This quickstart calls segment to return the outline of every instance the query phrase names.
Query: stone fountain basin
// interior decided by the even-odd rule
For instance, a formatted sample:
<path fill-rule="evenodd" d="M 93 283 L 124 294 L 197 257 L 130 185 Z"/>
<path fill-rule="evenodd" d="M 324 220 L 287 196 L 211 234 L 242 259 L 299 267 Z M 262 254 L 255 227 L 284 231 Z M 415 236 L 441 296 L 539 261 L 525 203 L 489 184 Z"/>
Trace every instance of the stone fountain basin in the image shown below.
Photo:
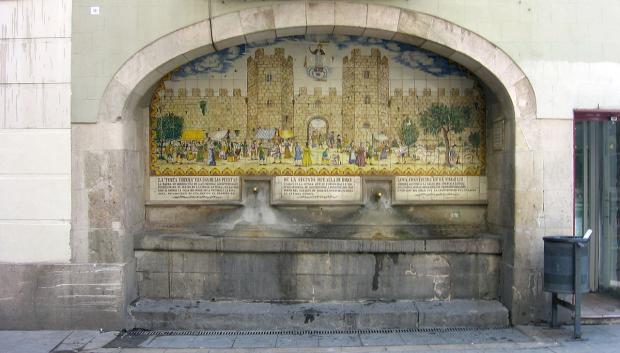
<path fill-rule="evenodd" d="M 338 232 L 336 228 L 329 232 L 320 232 L 320 228 L 314 232 L 297 233 L 293 236 L 287 236 L 288 232 L 269 232 L 270 236 L 266 236 L 267 227 L 254 226 L 235 232 L 230 232 L 223 235 L 210 235 L 206 232 L 198 232 L 188 229 L 162 229 L 145 231 L 136 235 L 134 239 L 135 250 L 146 250 L 236 252 L 281 252 L 332 253 L 344 252 L 363 253 L 453 253 L 486 254 L 501 255 L 501 241 L 499 236 L 486 233 L 454 235 L 442 235 L 435 233 L 429 236 L 427 232 L 419 233 L 404 233 L 402 237 L 396 238 L 385 236 L 372 236 L 372 231 L 368 232 L 366 236 L 346 237 L 347 232 Z M 342 229 L 347 230 L 344 225 Z M 423 228 L 428 229 L 428 225 Z"/>
<path fill-rule="evenodd" d="M 392 239 L 264 236 L 241 236 L 230 233 L 224 236 L 214 236 L 186 229 L 161 229 L 142 232 L 134 237 L 138 291 L 140 298 L 169 299 L 289 301 L 307 302 L 365 300 L 448 300 L 455 299 L 494 300 L 498 299 L 499 271 L 501 259 L 501 242 L 499 237 L 484 232 L 473 236 L 419 236 L 406 239 Z"/>

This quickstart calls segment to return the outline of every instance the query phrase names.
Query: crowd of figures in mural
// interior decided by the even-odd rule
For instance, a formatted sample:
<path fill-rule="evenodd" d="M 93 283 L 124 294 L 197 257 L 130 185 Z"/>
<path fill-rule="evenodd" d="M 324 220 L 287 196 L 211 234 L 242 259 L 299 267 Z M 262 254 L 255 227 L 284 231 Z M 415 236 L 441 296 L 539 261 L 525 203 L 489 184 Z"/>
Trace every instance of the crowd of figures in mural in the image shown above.
<path fill-rule="evenodd" d="M 470 146 L 463 148 L 459 146 L 440 143 L 431 150 L 420 144 L 415 144 L 418 134 L 412 122 L 407 121 L 402 133 L 402 138 L 389 141 L 383 136 L 376 140 L 363 142 L 351 141 L 347 135 L 342 136 L 331 131 L 324 135 L 313 130 L 310 138 L 301 143 L 297 139 L 281 137 L 279 129 L 260 129 L 257 136 L 272 136 L 240 141 L 230 130 L 223 130 L 221 134 L 206 135 L 204 139 L 181 139 L 182 134 L 177 134 L 178 138 L 160 139 L 156 148 L 158 161 L 163 161 L 171 165 L 185 165 L 226 166 L 233 167 L 243 161 L 243 166 L 280 164 L 308 167 L 313 166 L 339 166 L 347 164 L 359 167 L 372 166 L 387 166 L 395 164 L 412 164 L 456 166 L 460 164 L 467 165 L 477 162 L 480 143 L 480 132 L 472 132 L 468 137 Z M 180 121 L 181 117 L 169 117 Z"/>
<path fill-rule="evenodd" d="M 259 46 L 246 45 L 214 53 L 190 62 L 163 78 L 151 104 L 151 175 L 248 175 L 252 174 L 279 175 L 287 174 L 304 175 L 338 174 L 345 175 L 389 174 L 434 175 L 483 175 L 485 162 L 484 101 L 476 80 L 466 70 L 443 58 L 406 44 L 356 37 L 328 38 L 323 39 L 291 38 Z"/>

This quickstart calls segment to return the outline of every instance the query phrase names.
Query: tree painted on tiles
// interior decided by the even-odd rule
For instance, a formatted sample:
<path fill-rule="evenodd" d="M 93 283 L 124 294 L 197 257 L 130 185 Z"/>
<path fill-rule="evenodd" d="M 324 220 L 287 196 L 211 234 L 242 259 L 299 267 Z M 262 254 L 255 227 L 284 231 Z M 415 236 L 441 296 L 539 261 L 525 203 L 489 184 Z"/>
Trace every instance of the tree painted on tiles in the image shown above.
<path fill-rule="evenodd" d="M 408 156 L 410 156 L 410 147 L 416 143 L 419 136 L 419 132 L 417 128 L 410 118 L 406 118 L 402 123 L 400 131 L 400 135 L 402 143 L 407 146 L 408 150 L 407 151 Z"/>
<path fill-rule="evenodd" d="M 476 157 L 478 154 L 478 150 L 480 146 L 481 142 L 481 136 L 479 132 L 477 131 L 473 132 L 471 132 L 468 137 L 468 141 L 474 149 L 476 153 L 475 152 Z"/>
<path fill-rule="evenodd" d="M 167 114 L 157 118 L 156 133 L 155 137 L 159 147 L 160 156 L 158 157 L 163 159 L 163 146 L 165 142 L 170 141 L 177 140 L 181 138 L 183 127 L 183 118 L 179 116 L 172 113 Z"/>
<path fill-rule="evenodd" d="M 470 126 L 472 122 L 472 115 L 469 107 L 454 105 L 448 106 L 442 103 L 433 103 L 427 110 L 422 113 L 420 123 L 425 133 L 436 135 L 440 135 L 443 139 L 445 147 L 445 165 L 452 166 L 450 159 L 450 147 L 452 146 L 450 142 L 450 133 L 462 133 L 466 127 Z"/>

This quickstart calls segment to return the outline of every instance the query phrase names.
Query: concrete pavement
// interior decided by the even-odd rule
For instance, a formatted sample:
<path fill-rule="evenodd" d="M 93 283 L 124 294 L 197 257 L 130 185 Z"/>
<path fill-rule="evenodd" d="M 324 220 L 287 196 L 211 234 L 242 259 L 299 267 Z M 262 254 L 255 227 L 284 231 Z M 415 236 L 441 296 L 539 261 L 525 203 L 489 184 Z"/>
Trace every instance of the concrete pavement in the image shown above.
<path fill-rule="evenodd" d="M 557 329 L 550 329 L 545 326 L 524 326 L 508 329 L 463 331 L 425 332 L 393 332 L 370 334 L 344 333 L 340 334 L 324 333 L 295 335 L 281 334 L 180 335 L 131 336 L 117 337 L 118 332 L 80 331 L 0 331 L 0 353 L 58 353 L 81 352 L 104 353 L 187 353 L 191 352 L 208 353 L 244 353 L 335 352 L 365 353 L 384 352 L 522 352 L 620 352 L 620 325 L 591 325 L 583 327 L 584 340 L 576 341 L 572 339 L 572 326 L 567 326 Z"/>

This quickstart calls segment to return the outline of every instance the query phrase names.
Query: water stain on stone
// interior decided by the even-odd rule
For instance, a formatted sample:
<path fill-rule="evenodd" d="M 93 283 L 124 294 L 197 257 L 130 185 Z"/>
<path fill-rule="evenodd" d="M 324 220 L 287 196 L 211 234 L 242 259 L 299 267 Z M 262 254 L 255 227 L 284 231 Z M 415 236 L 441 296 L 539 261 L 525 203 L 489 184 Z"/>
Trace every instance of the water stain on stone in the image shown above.
<path fill-rule="evenodd" d="M 391 258 L 391 259 L 394 265 L 398 264 L 399 254 L 395 253 L 391 253 L 387 255 Z"/>
<path fill-rule="evenodd" d="M 372 290 L 374 291 L 378 290 L 379 278 L 379 273 L 383 268 L 383 263 L 384 255 L 382 254 L 374 254 L 375 262 L 375 266 L 373 278 L 372 283 Z"/>
<path fill-rule="evenodd" d="M 313 322 L 315 319 L 315 317 L 319 317 L 320 316 L 320 312 L 314 309 L 307 309 L 303 311 L 304 317 L 304 324 L 307 324 Z"/>
<path fill-rule="evenodd" d="M 388 254 L 373 254 L 375 259 L 375 266 L 372 283 L 372 290 L 374 291 L 378 290 L 379 284 L 379 279 L 380 273 L 384 267 L 384 262 L 387 257 L 391 259 L 393 264 L 398 264 L 399 254 L 395 253 L 390 253 Z"/>

